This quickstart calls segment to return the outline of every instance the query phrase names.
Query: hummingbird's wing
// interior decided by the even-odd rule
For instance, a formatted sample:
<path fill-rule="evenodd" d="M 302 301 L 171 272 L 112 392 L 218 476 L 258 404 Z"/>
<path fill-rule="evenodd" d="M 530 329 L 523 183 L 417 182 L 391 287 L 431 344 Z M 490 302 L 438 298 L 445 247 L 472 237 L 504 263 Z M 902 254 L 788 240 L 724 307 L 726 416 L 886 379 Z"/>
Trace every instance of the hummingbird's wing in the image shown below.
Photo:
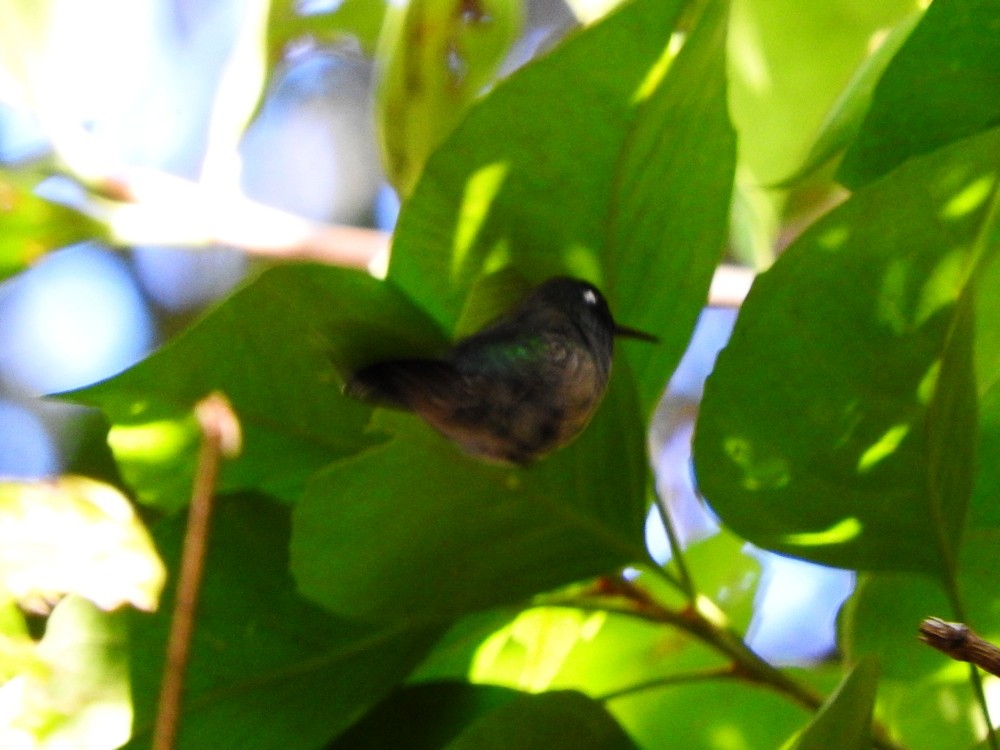
<path fill-rule="evenodd" d="M 461 391 L 462 378 L 453 365 L 443 360 L 423 359 L 404 359 L 381 362 L 363 368 L 355 373 L 344 386 L 344 394 L 372 404 L 410 410 L 418 410 L 419 404 L 428 399 L 437 399 Z"/>

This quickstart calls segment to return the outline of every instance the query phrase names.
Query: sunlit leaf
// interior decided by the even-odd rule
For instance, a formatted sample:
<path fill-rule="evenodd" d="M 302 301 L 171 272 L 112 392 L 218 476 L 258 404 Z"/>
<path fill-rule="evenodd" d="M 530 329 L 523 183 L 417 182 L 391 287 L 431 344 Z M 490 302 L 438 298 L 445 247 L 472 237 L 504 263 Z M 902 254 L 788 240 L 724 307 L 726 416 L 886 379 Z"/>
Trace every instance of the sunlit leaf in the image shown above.
<path fill-rule="evenodd" d="M 893 58 L 922 17 L 922 11 L 915 11 L 894 26 L 875 52 L 865 59 L 835 103 L 823 124 L 816 139 L 799 168 L 782 182 L 786 185 L 800 181 L 847 148 L 858 134 L 873 98 L 876 85 Z"/>
<path fill-rule="evenodd" d="M 35 649 L 35 660 L 31 668 L 22 667 L 0 690 L 0 746 L 7 748 L 29 748 L 33 750 L 58 750 L 69 747 L 84 750 L 100 750 L 120 746 L 128 737 L 132 718 L 127 668 L 127 638 L 121 614 L 105 614 L 81 597 L 68 597 L 57 605 L 47 623 L 45 635 Z"/>
<path fill-rule="evenodd" d="M 9 172 L 0 170 L 0 280 L 25 269 L 48 252 L 70 244 L 87 240 L 106 239 L 108 235 L 106 228 L 101 224 L 71 209 L 52 203 L 37 196 L 24 186 L 23 180 L 13 179 Z"/>
<path fill-rule="evenodd" d="M 164 569 L 144 527 L 126 498 L 111 486 L 82 477 L 67 476 L 53 481 L 0 481 L 0 589 L 29 606 L 44 607 L 44 603 L 67 593 L 79 594 L 105 609 L 113 609 L 126 602 L 142 609 L 155 609 L 164 580 Z"/>
<path fill-rule="evenodd" d="M 989 211 L 1000 158 L 1000 134 L 990 133 L 905 165 L 885 179 L 866 187 L 807 231 L 752 288 L 732 337 L 708 383 L 696 434 L 695 451 L 700 488 L 727 525 L 760 546 L 818 562 L 847 568 L 920 571 L 948 579 L 956 555 L 971 490 L 976 428 L 972 362 L 971 289 L 968 283 L 980 233 L 988 231 Z"/>
<path fill-rule="evenodd" d="M 878 679 L 878 665 L 874 658 L 866 658 L 854 666 L 836 691 L 828 700 L 801 734 L 787 745 L 787 750 L 828 750 L 833 747 L 842 750 L 867 750 L 872 747 L 871 734 L 871 722 Z"/>
<path fill-rule="evenodd" d="M 490 82 L 520 31 L 521 0 L 410 0 L 404 4 L 390 5 L 378 45 L 378 81 L 376 91 L 376 110 L 384 163 L 391 182 L 403 196 L 410 194 L 430 154 L 451 131 L 471 102 Z"/>
<path fill-rule="evenodd" d="M 875 90 L 874 99 L 857 138 L 845 156 L 837 177 L 850 187 L 857 187 L 885 174 L 905 160 L 994 126 L 1000 118 L 1000 104 L 994 94 L 1000 84 L 1000 36 L 995 33 L 1000 20 L 1000 6 L 991 0 L 935 0 L 890 64 Z"/>

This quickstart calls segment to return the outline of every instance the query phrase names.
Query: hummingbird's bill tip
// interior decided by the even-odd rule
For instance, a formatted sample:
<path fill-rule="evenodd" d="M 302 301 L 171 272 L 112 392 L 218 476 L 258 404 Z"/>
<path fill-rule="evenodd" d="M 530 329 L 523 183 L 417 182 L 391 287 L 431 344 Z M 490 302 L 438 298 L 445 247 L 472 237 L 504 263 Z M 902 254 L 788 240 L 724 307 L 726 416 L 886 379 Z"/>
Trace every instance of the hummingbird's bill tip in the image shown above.
<path fill-rule="evenodd" d="M 615 336 L 642 340 L 652 343 L 659 343 L 659 338 L 656 336 L 643 331 L 617 324 L 615 324 L 614 332 Z"/>

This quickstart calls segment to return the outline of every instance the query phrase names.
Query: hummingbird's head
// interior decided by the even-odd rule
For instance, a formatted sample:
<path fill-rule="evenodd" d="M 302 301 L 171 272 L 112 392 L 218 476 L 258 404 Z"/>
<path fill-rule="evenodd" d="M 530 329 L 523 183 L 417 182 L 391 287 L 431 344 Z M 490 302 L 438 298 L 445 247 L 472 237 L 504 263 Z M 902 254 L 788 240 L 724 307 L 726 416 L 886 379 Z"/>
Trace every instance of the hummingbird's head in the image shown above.
<path fill-rule="evenodd" d="M 634 338 L 652 342 L 659 342 L 655 336 L 638 330 L 617 324 L 603 295 L 595 286 L 587 282 L 569 277 L 555 277 L 547 281 L 537 288 L 531 296 L 542 306 L 550 306 L 555 308 L 599 336 L 620 336 Z"/>

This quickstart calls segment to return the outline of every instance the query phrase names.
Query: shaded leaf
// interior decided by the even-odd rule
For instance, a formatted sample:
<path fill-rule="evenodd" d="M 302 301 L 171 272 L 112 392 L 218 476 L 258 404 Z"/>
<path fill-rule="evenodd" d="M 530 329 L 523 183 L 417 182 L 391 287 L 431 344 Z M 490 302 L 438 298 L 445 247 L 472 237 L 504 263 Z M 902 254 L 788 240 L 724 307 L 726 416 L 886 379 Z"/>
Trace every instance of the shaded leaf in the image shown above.
<path fill-rule="evenodd" d="M 874 658 L 866 658 L 855 665 L 835 692 L 826 702 L 810 723 L 795 740 L 788 745 L 788 750 L 828 750 L 833 747 L 842 750 L 867 750 L 872 746 L 871 733 L 872 716 L 878 680 L 878 665 Z"/>
<path fill-rule="evenodd" d="M 467 725 L 478 717 L 509 703 L 521 695 L 518 691 L 503 687 L 455 682 L 441 682 L 408 686 L 393 693 L 325 750 L 384 750 L 388 748 L 406 748 L 410 750 L 437 750 L 456 737 Z"/>
<path fill-rule="evenodd" d="M 837 176 L 848 187 L 855 188 L 885 174 L 906 160 L 994 126 L 1000 121 L 1000 102 L 994 94 L 1000 86 L 1000 6 L 990 0 L 935 0 L 892 61 L 876 87 L 873 101 L 857 138 L 845 156 Z"/>
<path fill-rule="evenodd" d="M 959 683 L 968 679 L 968 666 L 948 659 L 916 638 L 918 624 L 930 615 L 952 620 L 957 617 L 946 594 L 937 583 L 924 577 L 895 573 L 878 573 L 864 576 L 847 602 L 841 616 L 841 646 L 852 661 L 869 655 L 878 657 L 883 677 L 904 681 L 948 682 Z M 996 551 L 1000 538 L 1000 532 L 992 529 L 970 531 L 962 546 L 959 568 L 959 587 L 965 598 L 969 624 L 987 640 L 1000 641 L 1000 598 L 996 590 Z"/>
<path fill-rule="evenodd" d="M 971 354 L 971 290 L 967 283 L 985 225 L 1000 161 L 1000 134 L 993 132 L 908 164 L 859 192 L 808 230 L 753 287 L 731 338 L 708 381 L 696 434 L 695 453 L 700 487 L 727 525 L 760 546 L 826 564 L 849 568 L 920 571 L 947 578 L 955 557 L 970 497 L 976 423 Z"/>
<path fill-rule="evenodd" d="M 524 695 L 496 709 L 474 722 L 456 739 L 447 745 L 447 750 L 503 750 L 516 747 L 522 750 L 557 750 L 561 748 L 576 750 L 582 747 L 597 750 L 627 749 L 637 747 L 602 705 L 579 693 L 566 691 L 533 695 Z"/>
<path fill-rule="evenodd" d="M 367 627 L 332 617 L 297 595 L 287 572 L 288 510 L 261 498 L 245 496 L 223 499 L 216 507 L 186 684 L 186 697 L 178 748 L 235 747 L 246 748 L 317 747 L 346 728 L 377 702 L 414 667 L 439 634 L 435 629 L 408 627 L 404 622 Z M 170 617 L 168 607 L 158 615 L 133 618 L 131 638 L 135 734 L 129 748 L 147 747 L 156 706 Z M 183 540 L 183 517 L 158 523 L 153 533 L 171 569 L 176 569 Z"/>
<path fill-rule="evenodd" d="M 155 354 L 115 378 L 72 393 L 68 397 L 101 408 L 112 423 L 109 440 L 123 473 L 144 502 L 170 509 L 184 506 L 190 493 L 198 434 L 191 412 L 194 404 L 212 390 L 220 390 L 230 399 L 244 431 L 244 449 L 240 458 L 225 465 L 221 481 L 222 489 L 259 488 L 293 500 L 310 474 L 334 459 L 354 452 L 375 442 L 365 431 L 371 409 L 340 394 L 340 385 L 355 367 L 387 357 L 429 352 L 441 345 L 439 334 L 420 311 L 389 285 L 359 272 L 313 265 L 280 267 L 264 272 Z"/>
<path fill-rule="evenodd" d="M 127 499 L 112 486 L 83 477 L 66 476 L 52 481 L 0 481 L 0 591 L 15 598 L 28 607 L 46 609 L 45 604 L 67 593 L 79 594 L 107 611 L 126 603 L 144 609 L 155 609 L 164 583 L 165 571 L 146 530 Z"/>

